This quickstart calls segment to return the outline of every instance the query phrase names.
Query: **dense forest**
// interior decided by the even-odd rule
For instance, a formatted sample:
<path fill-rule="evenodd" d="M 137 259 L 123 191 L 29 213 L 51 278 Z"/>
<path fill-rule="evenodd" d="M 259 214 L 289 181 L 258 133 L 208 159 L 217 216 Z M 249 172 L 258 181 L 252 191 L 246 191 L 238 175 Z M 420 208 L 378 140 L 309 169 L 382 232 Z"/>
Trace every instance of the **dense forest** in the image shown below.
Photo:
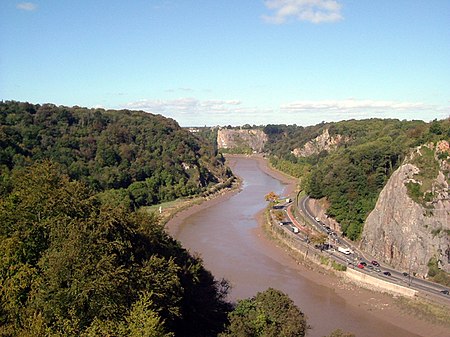
<path fill-rule="evenodd" d="M 174 120 L 143 112 L 124 110 L 120 111 L 58 106 L 51 104 L 37 105 L 12 101 L 0 102 L 0 148 L 1 190 L 8 189 L 7 183 L 8 177 L 14 169 L 27 166 L 34 162 L 49 159 L 62 165 L 64 171 L 70 178 L 85 182 L 89 187 L 98 192 L 103 192 L 103 198 L 126 204 L 132 208 L 161 202 L 206 191 L 209 186 L 219 183 L 225 183 L 232 175 L 230 170 L 225 167 L 223 157 L 217 154 L 213 144 L 180 127 Z"/>
<path fill-rule="evenodd" d="M 330 204 L 326 214 L 336 219 L 341 225 L 344 235 L 354 240 L 358 239 L 362 231 L 365 219 L 374 207 L 379 194 L 393 171 L 397 169 L 411 148 L 432 141 L 443 139 L 450 139 L 450 119 L 428 123 L 421 121 L 402 121 L 390 119 L 371 119 L 369 120 L 353 120 L 334 123 L 323 123 L 310 127 L 304 127 L 277 125 L 267 125 L 264 130 L 269 137 L 265 150 L 271 155 L 271 161 L 274 166 L 301 179 L 301 186 L 312 198 L 319 198 L 326 197 Z M 322 134 L 326 128 L 331 136 L 340 135 L 345 140 L 333 150 L 320 152 L 306 157 L 295 156 L 292 152 L 294 148 L 301 147 L 311 140 Z"/>
<path fill-rule="evenodd" d="M 226 281 L 216 281 L 210 273 L 203 268 L 201 260 L 188 254 L 178 243 L 167 235 L 154 216 L 139 212 L 132 212 L 123 207 L 111 207 L 102 203 L 85 183 L 71 180 L 64 172 L 63 165 L 46 162 L 16 170 L 11 178 L 12 191 L 0 200 L 0 336 L 168 336 L 174 334 L 178 336 L 213 336 L 222 330 L 230 305 L 225 300 L 228 288 Z"/>

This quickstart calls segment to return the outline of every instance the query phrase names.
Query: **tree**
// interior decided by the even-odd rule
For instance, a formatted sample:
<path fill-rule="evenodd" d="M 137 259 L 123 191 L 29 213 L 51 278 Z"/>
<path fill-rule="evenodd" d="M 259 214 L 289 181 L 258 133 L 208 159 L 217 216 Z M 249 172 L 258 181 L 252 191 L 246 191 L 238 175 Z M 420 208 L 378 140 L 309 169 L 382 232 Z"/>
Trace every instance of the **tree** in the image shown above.
<path fill-rule="evenodd" d="M 278 211 L 274 212 L 275 219 L 278 221 L 282 221 L 285 217 L 285 214 L 281 211 Z"/>
<path fill-rule="evenodd" d="M 274 192 L 272 191 L 270 192 L 265 196 L 265 200 L 273 203 L 277 201 L 279 198 L 279 196 Z"/>
<path fill-rule="evenodd" d="M 238 301 L 235 309 L 229 315 L 230 324 L 225 332 L 219 335 L 221 337 L 248 337 L 253 336 L 276 337 L 282 336 L 287 337 L 300 337 L 305 336 L 308 326 L 304 315 L 288 296 L 280 291 L 270 288 L 265 291 L 258 293 L 255 297 Z"/>
<path fill-rule="evenodd" d="M 325 234 L 318 234 L 313 236 L 310 239 L 313 244 L 318 245 L 324 245 L 328 238 Z"/>
<path fill-rule="evenodd" d="M 143 212 L 133 212 L 119 205 L 113 207 L 101 203 L 94 193 L 84 183 L 71 181 L 62 171 L 62 167 L 49 162 L 44 162 L 19 171 L 12 175 L 11 190 L 0 198 L 0 335 L 11 336 L 139 336 L 181 336 L 186 337 L 215 336 L 222 331 L 231 307 L 225 300 L 229 288 L 227 282 L 215 280 L 212 274 L 204 268 L 200 259 L 192 256 L 164 231 L 164 227 L 157 222 L 157 217 Z"/>

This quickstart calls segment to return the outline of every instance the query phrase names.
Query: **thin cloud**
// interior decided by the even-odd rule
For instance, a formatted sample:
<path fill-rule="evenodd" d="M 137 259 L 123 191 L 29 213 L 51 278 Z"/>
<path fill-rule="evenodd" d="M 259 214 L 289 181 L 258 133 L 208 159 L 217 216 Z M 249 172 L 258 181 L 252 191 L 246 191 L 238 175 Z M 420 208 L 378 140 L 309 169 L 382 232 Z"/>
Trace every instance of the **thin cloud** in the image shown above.
<path fill-rule="evenodd" d="M 261 123 L 265 120 L 264 116 L 274 111 L 264 109 L 259 109 L 255 107 L 250 107 L 242 106 L 241 100 L 224 100 L 218 99 L 200 100 L 196 98 L 188 97 L 183 98 L 163 100 L 153 100 L 145 99 L 133 102 L 127 103 L 120 107 L 135 110 L 140 110 L 169 117 L 174 119 L 184 126 L 219 125 L 242 125 L 248 123 Z"/>
<path fill-rule="evenodd" d="M 17 4 L 16 8 L 20 10 L 29 11 L 34 11 L 36 10 L 38 6 L 36 4 L 29 2 L 24 2 Z"/>
<path fill-rule="evenodd" d="M 168 114 L 174 115 L 179 114 L 201 114 L 214 112 L 217 113 L 229 113 L 233 107 L 242 103 L 237 100 L 208 100 L 202 101 L 195 98 L 187 97 L 184 98 L 165 100 L 153 100 L 145 99 L 134 102 L 127 103 L 123 106 L 130 109 L 141 109 L 151 113 L 167 115 Z"/>
<path fill-rule="evenodd" d="M 441 107 L 420 102 L 407 102 L 374 100 L 367 100 L 348 99 L 344 100 L 338 100 L 296 101 L 280 105 L 280 113 L 289 115 L 294 119 L 298 117 L 305 116 L 309 118 L 313 116 L 317 119 L 329 121 L 334 121 L 350 119 L 361 119 L 378 117 L 379 118 L 392 118 L 412 120 L 413 119 L 426 119 L 425 116 L 440 116 L 448 113 L 448 109 Z"/>
<path fill-rule="evenodd" d="M 270 15 L 263 15 L 262 18 L 265 22 L 275 24 L 282 24 L 287 22 L 291 19 L 310 22 L 315 24 L 329 22 L 336 22 L 342 20 L 341 9 L 342 6 L 339 1 L 333 0 L 268 0 L 264 2 L 266 7 L 274 13 Z"/>
<path fill-rule="evenodd" d="M 157 100 L 145 99 L 124 104 L 119 107 L 134 110 L 141 110 L 175 119 L 181 126 L 226 125 L 241 125 L 248 124 L 253 125 L 282 124 L 313 125 L 325 121 L 329 122 L 352 119 L 385 118 L 428 120 L 436 118 L 446 118 L 449 114 L 450 110 L 448 106 L 444 107 L 417 102 L 409 102 L 382 100 L 363 100 L 359 99 L 331 100 L 305 100 L 295 101 L 280 105 L 278 109 L 263 107 L 248 106 L 239 100 L 231 100 L 215 99 L 201 100 L 190 96 L 176 99 Z"/>
<path fill-rule="evenodd" d="M 297 101 L 281 105 L 281 110 L 290 111 L 326 110 L 329 111 L 346 111 L 355 110 L 374 111 L 378 110 L 385 111 L 389 111 L 396 110 L 394 111 L 411 110 L 427 110 L 433 107 L 432 106 L 418 102 L 404 102 L 388 101 L 366 100 L 346 99 L 348 100 L 333 100 L 311 101 Z"/>

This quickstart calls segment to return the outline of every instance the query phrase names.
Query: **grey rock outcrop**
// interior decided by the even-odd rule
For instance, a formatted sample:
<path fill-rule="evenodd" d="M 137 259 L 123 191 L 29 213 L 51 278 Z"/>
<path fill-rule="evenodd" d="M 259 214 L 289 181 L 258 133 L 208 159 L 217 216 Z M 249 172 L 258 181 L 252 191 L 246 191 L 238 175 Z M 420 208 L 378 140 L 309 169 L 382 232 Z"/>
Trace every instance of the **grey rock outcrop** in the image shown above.
<path fill-rule="evenodd" d="M 406 272 L 413 272 L 421 276 L 426 276 L 428 269 L 427 265 L 431 258 L 435 258 L 439 261 L 439 265 L 445 272 L 450 272 L 450 203 L 448 185 L 448 165 L 446 160 L 441 160 L 438 176 L 432 182 L 431 187 L 433 199 L 425 204 L 421 204 L 413 200 L 408 194 L 407 183 L 412 182 L 418 184 L 422 184 L 417 175 L 421 169 L 406 160 L 404 164 L 392 174 L 388 182 L 380 194 L 374 210 L 370 214 L 366 221 L 360 246 L 363 250 L 380 260 Z M 420 147 L 409 158 L 420 155 Z"/>
<path fill-rule="evenodd" d="M 267 136 L 262 130 L 254 129 L 243 129 L 239 130 L 231 129 L 218 129 L 217 140 L 218 148 L 229 149 L 240 147 L 247 147 L 251 148 L 254 152 L 259 153 L 263 152 L 264 145 L 267 141 Z"/>
<path fill-rule="evenodd" d="M 318 154 L 322 151 L 329 151 L 334 149 L 340 144 L 349 140 L 348 138 L 341 135 L 330 136 L 328 129 L 324 129 L 322 134 L 308 142 L 304 144 L 304 146 L 300 148 L 296 148 L 290 152 L 298 157 L 306 157 L 310 156 L 314 154 Z"/>

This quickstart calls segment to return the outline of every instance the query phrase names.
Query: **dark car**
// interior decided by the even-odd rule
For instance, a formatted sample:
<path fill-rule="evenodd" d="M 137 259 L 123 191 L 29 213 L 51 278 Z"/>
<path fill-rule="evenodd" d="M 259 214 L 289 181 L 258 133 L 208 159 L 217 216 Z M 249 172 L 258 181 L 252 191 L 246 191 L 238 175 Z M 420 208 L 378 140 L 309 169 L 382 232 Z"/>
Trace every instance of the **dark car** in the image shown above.
<path fill-rule="evenodd" d="M 371 264 L 375 266 L 378 267 L 380 266 L 378 262 L 374 260 L 370 262 L 373 263 Z"/>
<path fill-rule="evenodd" d="M 367 263 L 364 261 L 363 261 L 359 263 L 362 264 L 360 265 L 367 266 Z"/>
<path fill-rule="evenodd" d="M 449 295 L 449 290 L 444 290 L 440 291 L 441 293 L 445 295 Z"/>
<path fill-rule="evenodd" d="M 391 276 L 391 273 L 389 271 L 386 271 L 382 273 L 387 276 Z"/>
<path fill-rule="evenodd" d="M 410 275 L 406 272 L 401 273 L 404 274 L 402 275 L 406 277 Z"/>

